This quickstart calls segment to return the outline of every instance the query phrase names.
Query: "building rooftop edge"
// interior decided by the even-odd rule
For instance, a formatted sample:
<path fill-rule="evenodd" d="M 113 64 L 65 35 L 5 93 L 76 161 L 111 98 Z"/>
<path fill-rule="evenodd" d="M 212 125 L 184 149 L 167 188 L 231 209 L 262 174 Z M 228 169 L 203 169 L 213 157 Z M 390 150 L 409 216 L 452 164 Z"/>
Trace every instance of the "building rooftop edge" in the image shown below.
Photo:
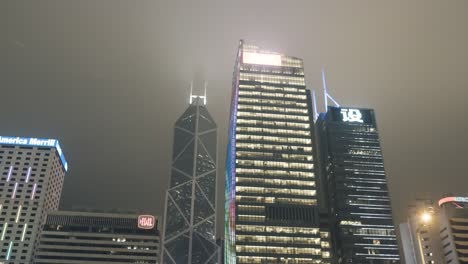
<path fill-rule="evenodd" d="M 157 219 L 158 219 L 158 215 L 154 215 L 150 213 L 125 213 L 111 212 L 113 213 L 107 212 L 100 212 L 78 211 L 59 210 L 57 210 L 59 211 L 52 211 L 47 214 L 49 215 L 70 216 L 80 216 L 101 217 L 106 217 L 127 218 L 138 218 L 138 216 L 143 215 L 149 215 L 153 216 Z"/>
<path fill-rule="evenodd" d="M 30 138 L 18 137 L 0 136 L 0 145 L 4 144 L 5 145 L 11 145 L 28 146 L 33 147 L 31 146 L 40 147 L 54 147 L 57 151 L 60 160 L 65 171 L 68 171 L 68 164 L 63 153 L 58 140 L 56 139 L 51 139 L 33 138 L 35 137 Z"/>

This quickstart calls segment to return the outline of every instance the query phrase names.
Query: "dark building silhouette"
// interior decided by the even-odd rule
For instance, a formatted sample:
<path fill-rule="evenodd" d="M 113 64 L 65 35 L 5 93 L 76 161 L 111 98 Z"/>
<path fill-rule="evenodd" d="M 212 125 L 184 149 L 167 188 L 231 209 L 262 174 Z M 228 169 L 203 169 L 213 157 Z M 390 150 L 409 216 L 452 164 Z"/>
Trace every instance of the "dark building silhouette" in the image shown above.
<path fill-rule="evenodd" d="M 179 264 L 204 264 L 217 263 L 219 248 L 216 243 L 215 233 L 216 223 L 216 199 L 217 127 L 206 107 L 206 96 L 190 96 L 191 104 L 175 124 L 174 132 L 173 155 L 172 171 L 169 189 L 166 194 L 166 201 L 163 242 L 162 263 Z"/>
<path fill-rule="evenodd" d="M 333 255 L 338 263 L 378 264 L 399 263 L 400 258 L 392 215 L 391 207 L 378 131 L 373 110 L 365 109 L 329 107 L 327 112 L 320 115 L 318 119 L 316 129 L 319 140 L 320 150 L 321 171 L 320 188 L 323 192 L 325 204 L 329 211 L 332 234 Z"/>

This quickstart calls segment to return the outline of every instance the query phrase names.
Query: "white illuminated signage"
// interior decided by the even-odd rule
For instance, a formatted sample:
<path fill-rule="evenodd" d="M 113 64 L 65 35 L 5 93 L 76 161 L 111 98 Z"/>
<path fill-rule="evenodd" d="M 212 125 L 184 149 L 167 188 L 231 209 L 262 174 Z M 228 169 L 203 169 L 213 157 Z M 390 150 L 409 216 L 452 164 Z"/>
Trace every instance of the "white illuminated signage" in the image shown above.
<path fill-rule="evenodd" d="M 0 136 L 0 144 L 21 145 L 31 146 L 46 147 L 52 147 L 56 148 L 65 170 L 66 171 L 68 170 L 68 166 L 66 161 L 59 144 L 58 140 L 52 139 L 44 139 L 32 138 L 10 137 L 6 137 Z"/>
<path fill-rule="evenodd" d="M 281 60 L 281 55 L 271 54 L 254 53 L 250 52 L 244 52 L 243 55 L 243 63 L 250 64 L 270 65 L 273 66 L 280 66 L 282 65 Z"/>
<path fill-rule="evenodd" d="M 363 123 L 362 114 L 359 109 L 341 109 L 342 121 L 347 122 L 356 122 Z"/>
<path fill-rule="evenodd" d="M 468 203 L 468 197 L 455 197 L 454 201 L 455 200 L 457 202 L 459 202 Z"/>
<path fill-rule="evenodd" d="M 138 218 L 138 228 L 143 229 L 150 229 L 154 228 L 155 224 L 155 217 L 151 215 L 140 215 Z"/>

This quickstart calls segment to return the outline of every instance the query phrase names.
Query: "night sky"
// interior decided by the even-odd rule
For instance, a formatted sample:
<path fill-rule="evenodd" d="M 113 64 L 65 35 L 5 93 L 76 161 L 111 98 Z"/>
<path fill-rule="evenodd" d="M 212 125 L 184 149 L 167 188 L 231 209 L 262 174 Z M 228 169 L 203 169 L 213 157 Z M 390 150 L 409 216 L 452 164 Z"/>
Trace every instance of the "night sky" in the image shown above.
<path fill-rule="evenodd" d="M 417 197 L 437 198 L 447 193 L 468 194 L 467 164 L 468 94 L 468 0 L 318 1 L 142 1 L 115 0 L 41 1 L 1 0 L 0 9 L 0 135 L 51 138 L 59 138 L 70 168 L 65 180 L 61 209 L 93 208 L 107 210 L 115 208 L 162 215 L 166 188 L 169 183 L 172 150 L 173 124 L 188 106 L 189 82 L 194 79 L 196 92 L 202 92 L 203 80 L 208 82 L 208 108 L 218 125 L 219 175 L 218 208 L 221 216 L 223 205 L 224 164 L 233 67 L 239 39 L 273 50 L 304 59 L 307 87 L 321 92 L 320 69 L 325 67 L 327 75 L 327 85 L 333 97 L 343 105 L 375 109 L 383 148 L 396 223 L 404 220 L 408 201 Z"/>

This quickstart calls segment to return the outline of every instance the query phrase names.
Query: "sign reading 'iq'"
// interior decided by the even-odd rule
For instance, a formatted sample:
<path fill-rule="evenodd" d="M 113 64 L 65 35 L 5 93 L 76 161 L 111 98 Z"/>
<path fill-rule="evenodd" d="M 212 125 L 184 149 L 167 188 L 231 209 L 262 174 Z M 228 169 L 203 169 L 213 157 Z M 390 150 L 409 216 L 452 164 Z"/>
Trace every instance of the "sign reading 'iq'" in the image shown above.
<path fill-rule="evenodd" d="M 150 229 L 154 228 L 155 224 L 155 217 L 151 215 L 140 215 L 138 218 L 138 228 L 143 229 Z"/>

